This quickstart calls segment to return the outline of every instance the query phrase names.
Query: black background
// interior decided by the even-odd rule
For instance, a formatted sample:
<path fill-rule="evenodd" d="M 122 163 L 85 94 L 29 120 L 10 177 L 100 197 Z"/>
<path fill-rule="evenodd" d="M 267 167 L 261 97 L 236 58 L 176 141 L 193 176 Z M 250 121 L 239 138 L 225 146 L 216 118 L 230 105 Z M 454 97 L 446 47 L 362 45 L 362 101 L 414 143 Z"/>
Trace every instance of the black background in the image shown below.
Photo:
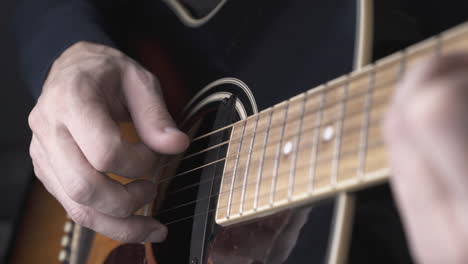
<path fill-rule="evenodd" d="M 23 84 L 18 71 L 15 46 L 13 42 L 11 31 L 8 24 L 8 20 L 11 15 L 14 1 L 12 0 L 2 0 L 0 4 L 0 110 L 0 205 L 0 263 L 4 260 L 20 210 L 24 196 L 31 178 L 32 178 L 32 168 L 28 153 L 30 134 L 27 123 L 27 117 L 28 113 L 32 107 L 33 101 L 31 97 Z"/>

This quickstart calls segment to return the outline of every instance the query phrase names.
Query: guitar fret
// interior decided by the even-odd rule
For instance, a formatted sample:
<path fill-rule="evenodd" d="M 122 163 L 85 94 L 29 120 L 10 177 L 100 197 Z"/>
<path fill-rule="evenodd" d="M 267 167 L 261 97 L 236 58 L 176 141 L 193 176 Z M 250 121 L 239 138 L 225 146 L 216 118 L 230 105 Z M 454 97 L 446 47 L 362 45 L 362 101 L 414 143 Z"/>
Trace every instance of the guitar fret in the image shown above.
<path fill-rule="evenodd" d="M 383 142 L 379 124 L 389 107 L 389 100 L 394 91 L 397 80 L 405 76 L 406 71 L 429 57 L 437 57 L 448 52 L 468 50 L 468 24 L 447 32 L 378 61 L 373 65 L 336 79 L 303 94 L 295 97 L 272 108 L 262 111 L 256 119 L 250 119 L 249 125 L 237 123 L 233 126 L 228 153 L 230 159 L 226 159 L 225 168 L 226 177 L 222 179 L 215 222 L 222 225 L 230 225 L 279 211 L 286 208 L 311 202 L 341 192 L 354 191 L 369 185 L 381 183 L 389 176 L 388 158 Z M 252 132 L 251 138 L 245 134 Z M 236 149 L 240 157 L 235 157 Z"/>
<path fill-rule="evenodd" d="M 253 211 L 257 211 L 258 207 L 259 195 L 261 182 L 262 180 L 262 174 L 266 149 L 266 147 L 270 130 L 271 126 L 271 123 L 274 109 L 271 109 L 270 111 L 268 123 L 266 130 L 263 144 L 261 157 L 260 160 L 258 169 L 256 185 L 255 192 L 254 202 Z"/>
<path fill-rule="evenodd" d="M 321 93 L 320 104 L 317 112 L 316 123 L 314 131 L 314 137 L 312 145 L 310 166 L 309 175 L 308 192 L 311 194 L 314 188 L 313 184 L 314 182 L 315 174 L 317 159 L 317 155 L 319 140 L 320 132 L 322 124 L 322 121 L 323 111 L 325 100 L 327 87 L 326 84 Z"/>
<path fill-rule="evenodd" d="M 273 174 L 270 193 L 270 199 L 269 203 L 272 207 L 274 203 L 274 196 L 275 196 L 278 173 L 279 161 L 279 156 L 280 156 L 283 139 L 284 132 L 287 118 L 288 115 L 289 101 L 288 101 L 285 107 L 284 111 L 284 115 L 281 127 L 279 138 L 280 138 L 278 144 L 277 143 L 277 148 L 275 156 L 275 162 L 273 168 Z"/>
<path fill-rule="evenodd" d="M 247 185 L 248 174 L 250 166 L 253 147 L 254 142 L 259 119 L 259 115 L 257 115 L 253 132 L 252 138 L 250 143 L 249 150 L 246 167 L 245 172 L 242 189 L 240 204 L 239 214 L 241 215 L 243 214 L 245 198 L 245 194 Z"/>
<path fill-rule="evenodd" d="M 294 189 L 297 160 L 297 155 L 299 148 L 299 143 L 301 138 L 302 132 L 303 123 L 305 112 L 306 104 L 308 95 L 307 93 L 303 95 L 303 99 L 301 109 L 301 113 L 299 119 L 298 127 L 297 132 L 297 136 L 295 144 L 295 149 L 291 162 L 291 166 L 290 173 L 288 181 L 288 192 L 287 197 L 289 202 L 290 200 L 291 202 Z"/>
<path fill-rule="evenodd" d="M 346 78 L 345 84 L 343 88 L 343 96 L 341 100 L 339 118 L 337 121 L 337 134 L 335 138 L 335 147 L 333 155 L 333 159 L 331 175 L 332 175 L 331 181 L 332 187 L 336 187 L 338 179 L 338 171 L 340 155 L 341 146 L 343 129 L 343 125 L 345 116 L 346 102 L 348 98 L 349 75 Z"/>
<path fill-rule="evenodd" d="M 372 91 L 374 87 L 375 77 L 375 70 L 373 66 L 369 72 L 369 83 L 365 101 L 364 112 L 363 123 L 361 127 L 360 137 L 359 156 L 359 164 L 357 174 L 359 179 L 363 180 L 365 175 L 365 166 L 368 143 L 368 138 L 367 140 L 368 135 L 369 125 L 369 118 L 372 101 Z"/>
<path fill-rule="evenodd" d="M 241 134 L 239 142 L 239 147 L 238 147 L 236 155 L 237 155 L 236 160 L 233 171 L 229 194 L 227 207 L 226 214 L 226 218 L 229 219 L 231 211 L 232 198 L 233 198 L 234 185 L 237 174 L 237 170 L 241 149 L 244 135 L 245 129 L 247 122 L 248 121 L 244 120 L 243 123 Z"/>

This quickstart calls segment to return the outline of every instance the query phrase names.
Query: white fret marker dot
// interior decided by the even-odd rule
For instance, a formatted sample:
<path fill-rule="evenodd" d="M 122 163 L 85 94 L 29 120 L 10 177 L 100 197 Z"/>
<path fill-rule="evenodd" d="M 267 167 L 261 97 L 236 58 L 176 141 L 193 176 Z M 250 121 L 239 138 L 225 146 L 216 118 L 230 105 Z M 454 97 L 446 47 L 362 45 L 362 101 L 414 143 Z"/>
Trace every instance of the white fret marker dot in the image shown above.
<path fill-rule="evenodd" d="M 292 150 L 293 147 L 291 142 L 288 142 L 284 145 L 283 150 L 283 154 L 286 155 L 290 154 Z"/>
<path fill-rule="evenodd" d="M 327 126 L 324 130 L 322 136 L 323 134 L 323 140 L 326 141 L 330 141 L 334 136 L 334 130 L 332 126 Z"/>

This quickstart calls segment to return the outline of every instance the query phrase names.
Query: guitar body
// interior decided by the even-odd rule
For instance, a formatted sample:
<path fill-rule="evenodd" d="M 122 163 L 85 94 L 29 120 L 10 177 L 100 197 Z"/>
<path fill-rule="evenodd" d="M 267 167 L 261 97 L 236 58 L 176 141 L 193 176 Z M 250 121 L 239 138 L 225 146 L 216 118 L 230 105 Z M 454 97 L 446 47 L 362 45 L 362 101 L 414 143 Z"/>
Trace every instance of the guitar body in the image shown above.
<path fill-rule="evenodd" d="M 178 118 L 180 126 L 194 138 L 227 126 L 322 83 L 358 68 L 369 62 L 373 55 L 373 18 L 378 9 L 369 1 L 254 1 L 228 1 L 211 13 L 194 20 L 187 19 L 185 13 L 177 13 L 177 1 L 167 0 L 166 5 L 160 4 L 161 16 L 154 20 L 158 38 L 129 45 L 130 52 L 145 66 L 160 78 L 171 113 Z M 63 243 L 61 262 L 74 264 L 91 263 L 210 263 L 308 263 L 347 262 L 352 220 L 353 202 L 333 198 L 284 210 L 248 221 L 226 226 L 217 225 L 214 218 L 224 165 L 222 159 L 226 157 L 227 145 L 197 154 L 210 146 L 220 145 L 230 138 L 231 129 L 224 129 L 195 142 L 183 156 L 167 158 L 162 164 L 181 159 L 160 170 L 158 177 L 162 181 L 158 197 L 151 207 L 150 214 L 169 226 L 169 236 L 165 242 L 157 244 L 122 244 L 75 225 L 66 235 L 69 243 Z M 396 254 L 388 253 L 386 261 L 410 260 L 403 241 Z M 360 261 L 365 250 L 351 245 L 351 260 Z M 19 242 L 27 244 L 29 239 L 23 236 Z M 369 264 L 377 259 L 368 258 Z M 374 199 L 372 195 L 366 195 L 367 199 Z"/>
<path fill-rule="evenodd" d="M 232 1 L 227 3 L 211 22 L 197 29 L 218 38 L 212 43 L 221 44 L 219 49 L 211 47 L 202 40 L 199 46 L 202 56 L 193 60 L 203 60 L 204 55 L 214 62 L 209 72 L 197 73 L 195 79 L 206 76 L 202 82 L 209 89 L 187 107 L 196 109 L 205 114 L 194 117 L 201 118 L 202 125 L 197 134 L 201 135 L 228 125 L 253 114 L 323 82 L 353 69 L 358 5 L 352 1 L 343 6 L 343 1 L 315 4 L 293 1 L 278 3 L 265 2 L 252 4 L 241 1 Z M 190 189 L 193 193 L 183 198 L 184 193 L 166 197 L 158 216 L 165 224 L 195 214 L 193 218 L 186 219 L 168 226 L 171 234 L 165 243 L 151 245 L 157 263 L 282 263 L 289 257 L 288 263 L 323 263 L 327 256 L 335 206 L 333 199 L 311 206 L 287 210 L 267 217 L 226 227 L 215 224 L 214 218 L 217 196 L 211 197 L 219 191 L 220 181 L 224 166 L 222 162 L 188 175 L 191 179 L 173 182 L 168 191 L 199 182 L 198 190 Z M 227 146 L 217 152 L 211 151 L 197 161 L 189 159 L 183 162 L 176 173 L 218 160 L 226 155 Z M 213 135 L 200 146 L 193 146 L 187 154 L 229 140 L 230 131 Z M 226 96 L 220 101 L 205 104 L 202 98 L 212 98 L 220 94 Z M 326 64 L 328 56 L 340 57 L 339 63 Z M 166 210 L 195 200 L 200 202 L 170 211 Z M 331 43 L 337 43 L 341 43 L 340 47 L 327 49 Z M 308 238 L 299 237 L 307 229 Z M 321 29 L 335 34 L 320 34 Z M 190 123 L 197 123 L 189 113 Z M 335 17 L 348 18 L 338 22 Z M 214 82 L 219 82 L 214 86 L 206 85 Z M 242 9 L 243 16 L 238 16 Z"/>
<path fill-rule="evenodd" d="M 359 25 L 364 21 L 370 24 L 373 14 L 369 1 L 333 1 L 318 4 L 293 1 L 286 3 L 247 3 L 243 1 L 232 1 L 225 4 L 216 16 L 208 23 L 194 29 L 178 23 L 178 18 L 170 28 L 171 32 L 161 28 L 161 35 L 154 45 L 138 49 L 136 57 L 143 58 L 143 63 L 160 77 L 166 92 L 181 94 L 180 85 L 193 97 L 182 113 L 175 113 L 186 131 L 194 131 L 193 138 L 226 126 L 326 81 L 350 71 L 371 57 L 370 42 L 372 38 L 369 25 Z M 170 235 L 165 243 L 148 245 L 121 245 L 108 254 L 100 254 L 101 258 L 87 263 L 101 263 L 104 255 L 106 263 L 137 263 L 146 261 L 160 263 L 313 263 L 324 263 L 330 256 L 337 204 L 333 198 L 310 205 L 286 210 L 273 215 L 225 227 L 215 224 L 214 211 L 225 162 L 220 162 L 178 177 L 167 186 L 161 186 L 161 200 L 156 201 L 153 214 L 157 219 L 168 225 Z M 159 176 L 164 179 L 213 162 L 226 156 L 227 145 L 183 161 Z M 189 156 L 210 146 L 216 145 L 229 139 L 230 130 L 217 133 L 193 145 L 184 155 Z M 176 78 L 184 80 L 183 84 L 172 85 L 160 72 L 168 66 L 183 75 Z M 161 63 L 161 54 L 171 54 L 169 62 Z M 90 256 L 97 256 L 96 252 L 102 252 L 97 245 L 93 245 Z M 188 39 L 192 37 L 197 41 L 177 42 L 181 35 Z M 346 234 L 337 239 L 347 241 Z M 336 58 L 330 64 L 328 58 Z"/>

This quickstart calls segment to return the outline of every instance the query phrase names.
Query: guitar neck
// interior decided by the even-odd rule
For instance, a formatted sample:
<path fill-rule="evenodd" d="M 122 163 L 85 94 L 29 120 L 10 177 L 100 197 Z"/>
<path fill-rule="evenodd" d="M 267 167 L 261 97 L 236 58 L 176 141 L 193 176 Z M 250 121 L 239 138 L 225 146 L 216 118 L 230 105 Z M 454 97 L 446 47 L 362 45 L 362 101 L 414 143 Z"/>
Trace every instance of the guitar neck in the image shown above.
<path fill-rule="evenodd" d="M 355 190 L 385 181 L 390 173 L 380 126 L 392 94 L 398 81 L 406 71 L 422 60 L 443 54 L 459 51 L 468 51 L 468 24 L 465 24 L 383 59 L 360 70 L 334 80 L 276 105 L 233 125 L 216 212 L 216 222 L 224 226 L 272 213 L 285 208 L 306 203 L 342 192 Z"/>

